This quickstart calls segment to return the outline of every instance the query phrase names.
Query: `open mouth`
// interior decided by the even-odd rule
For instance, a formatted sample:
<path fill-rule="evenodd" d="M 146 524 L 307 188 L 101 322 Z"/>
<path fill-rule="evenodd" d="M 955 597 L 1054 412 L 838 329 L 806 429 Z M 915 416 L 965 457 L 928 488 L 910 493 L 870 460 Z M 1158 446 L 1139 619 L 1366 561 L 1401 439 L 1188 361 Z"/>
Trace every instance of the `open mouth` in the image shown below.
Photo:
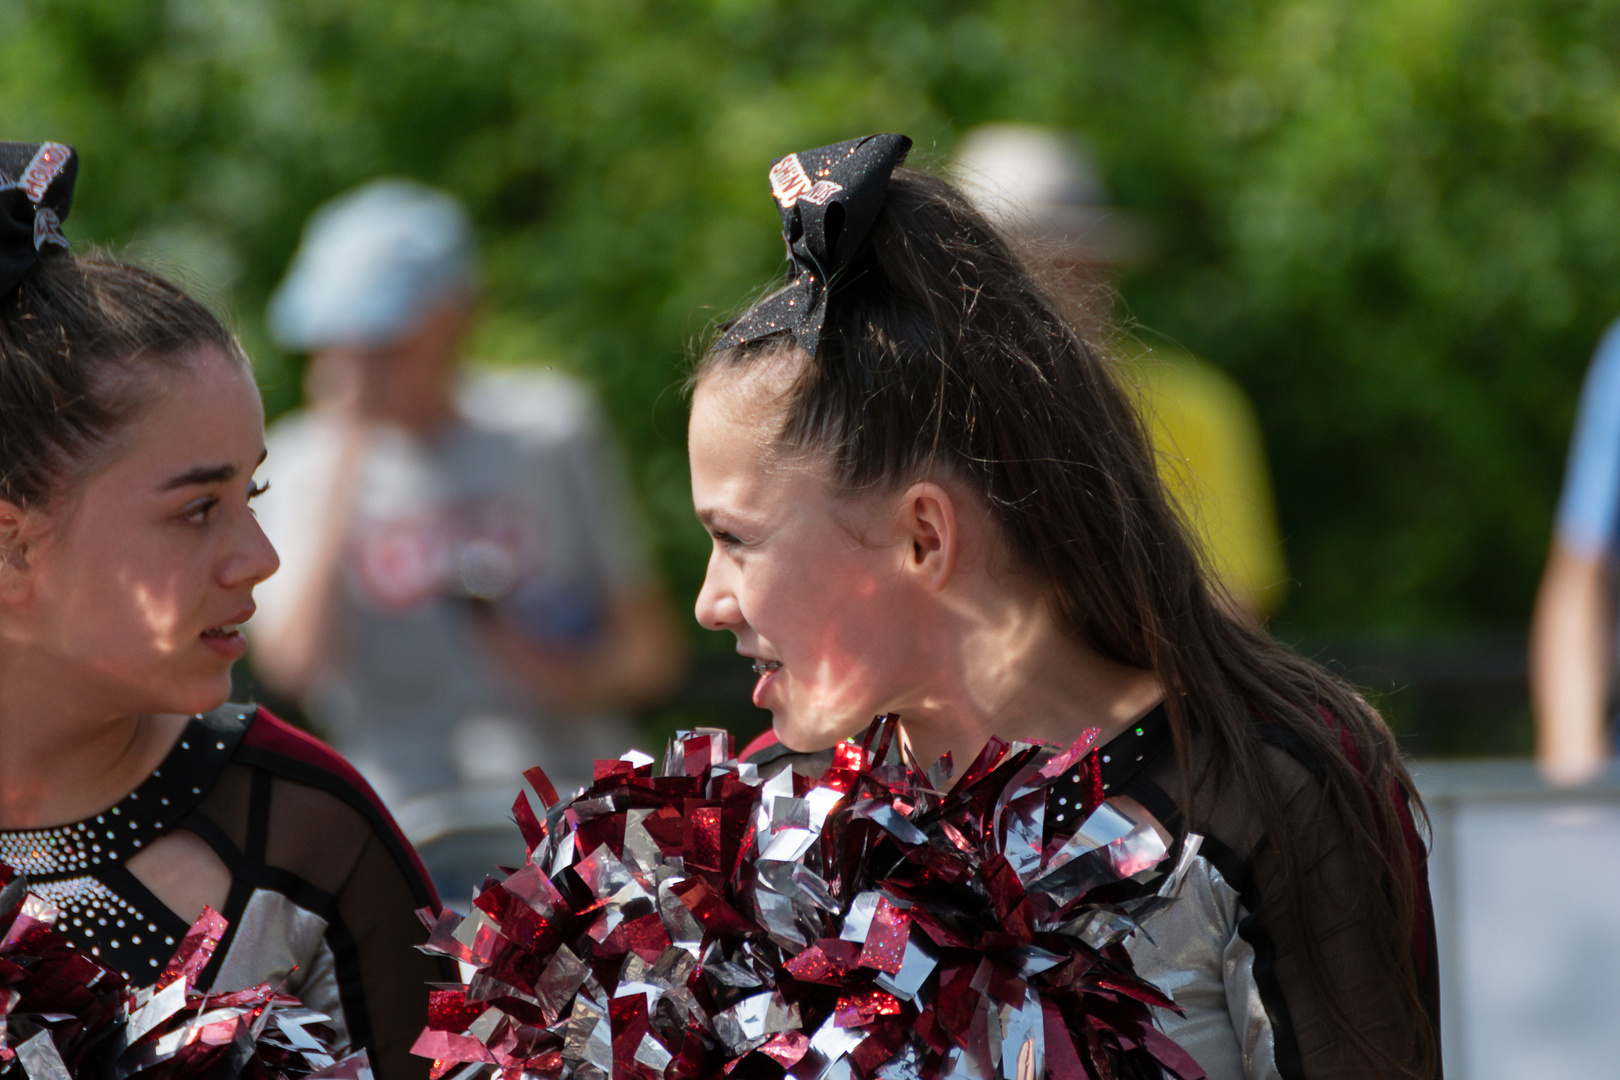
<path fill-rule="evenodd" d="M 245 620 L 245 615 L 235 621 L 219 624 L 204 630 L 199 636 L 204 646 L 230 661 L 238 660 L 245 654 L 247 646 L 246 640 L 241 632 L 242 624 Z"/>
<path fill-rule="evenodd" d="M 766 689 L 772 683 L 775 673 L 781 669 L 782 665 L 780 661 L 755 658 L 752 665 L 757 678 L 752 694 L 753 704 L 757 707 L 766 707 Z"/>

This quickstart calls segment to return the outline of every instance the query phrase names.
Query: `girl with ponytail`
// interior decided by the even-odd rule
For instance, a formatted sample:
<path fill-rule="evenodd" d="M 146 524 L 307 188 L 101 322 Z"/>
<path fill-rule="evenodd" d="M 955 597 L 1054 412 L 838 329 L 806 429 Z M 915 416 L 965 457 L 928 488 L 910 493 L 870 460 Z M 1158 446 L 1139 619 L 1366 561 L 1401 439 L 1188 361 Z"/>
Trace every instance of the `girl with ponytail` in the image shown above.
<path fill-rule="evenodd" d="M 884 713 L 897 713 L 920 761 L 950 752 L 960 770 L 991 736 L 1068 745 L 1086 727 L 1102 729 L 1101 744 L 1048 807 L 1049 828 L 1072 829 L 1090 790 L 1155 825 L 1177 845 L 1199 844 L 1178 902 L 1151 918 L 1131 946 L 1138 971 L 1170 993 L 1184 1014 L 1162 1013 L 1163 1027 L 1215 1078 L 1438 1077 L 1437 980 L 1418 796 L 1387 725 L 1357 692 L 1222 603 L 1160 480 L 1143 426 L 1101 355 L 1074 330 L 1002 237 L 946 181 L 901 167 L 910 140 L 881 135 L 781 158 L 770 172 L 791 261 L 788 285 L 727 326 L 696 368 L 689 438 L 695 509 L 714 542 L 696 613 L 704 627 L 732 632 L 759 675 L 753 701 L 773 713 L 773 735 L 752 751 L 761 766 L 795 764 L 815 774 L 814 758 Z"/>

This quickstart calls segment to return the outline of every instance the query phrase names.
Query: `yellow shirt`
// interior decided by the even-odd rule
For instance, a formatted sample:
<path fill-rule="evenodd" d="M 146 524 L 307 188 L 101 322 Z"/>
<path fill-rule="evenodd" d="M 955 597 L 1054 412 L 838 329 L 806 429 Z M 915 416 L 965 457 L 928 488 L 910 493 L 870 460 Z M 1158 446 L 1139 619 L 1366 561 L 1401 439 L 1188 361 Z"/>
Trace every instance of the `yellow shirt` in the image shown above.
<path fill-rule="evenodd" d="M 1120 376 L 1146 417 L 1164 482 L 1202 546 L 1210 568 L 1240 606 L 1262 617 L 1276 611 L 1285 600 L 1289 581 L 1259 424 L 1245 393 L 1231 377 L 1208 362 L 1175 348 L 1138 346 L 1121 357 Z"/>

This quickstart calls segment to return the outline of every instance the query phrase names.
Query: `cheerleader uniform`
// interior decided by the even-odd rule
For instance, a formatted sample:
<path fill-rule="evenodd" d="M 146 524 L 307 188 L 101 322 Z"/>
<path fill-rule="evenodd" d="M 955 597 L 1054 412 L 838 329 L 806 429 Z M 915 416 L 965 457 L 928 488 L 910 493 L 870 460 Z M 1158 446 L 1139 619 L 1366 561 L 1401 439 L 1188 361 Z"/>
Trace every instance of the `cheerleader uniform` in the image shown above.
<path fill-rule="evenodd" d="M 160 902 L 124 863 L 173 830 L 188 830 L 203 840 L 231 875 L 223 915 L 229 926 L 197 984 L 200 989 L 225 992 L 270 982 L 331 1017 L 340 1046 L 367 1049 L 380 1080 L 427 1075 L 429 1063 L 408 1053 L 426 1018 L 426 982 L 455 978 L 444 961 L 415 951 L 427 936 L 416 909 L 439 910 L 438 898 L 414 853 L 365 781 L 335 752 L 260 708 L 230 705 L 193 718 L 162 763 L 135 791 L 97 815 L 55 828 L 0 831 L 0 860 L 27 876 L 30 890 L 60 907 L 57 930 L 137 986 L 155 981 L 189 928 L 187 922 Z"/>

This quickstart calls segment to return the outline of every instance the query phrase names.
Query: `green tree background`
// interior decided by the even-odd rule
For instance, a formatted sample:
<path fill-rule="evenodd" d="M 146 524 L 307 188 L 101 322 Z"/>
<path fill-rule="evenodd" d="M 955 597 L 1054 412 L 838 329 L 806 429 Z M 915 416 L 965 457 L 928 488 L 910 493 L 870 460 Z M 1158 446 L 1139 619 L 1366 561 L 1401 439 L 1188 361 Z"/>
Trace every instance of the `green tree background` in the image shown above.
<path fill-rule="evenodd" d="M 1086 138 L 1120 207 L 1152 223 L 1159 256 L 1123 283 L 1124 313 L 1137 333 L 1162 335 L 1225 366 L 1253 395 L 1268 440 L 1295 587 L 1278 627 L 1294 636 L 1433 635 L 1523 625 L 1541 563 L 1581 373 L 1602 329 L 1620 310 L 1620 4 L 1547 0 L 1508 5 L 1482 0 L 1000 0 L 11 0 L 0 4 L 0 125 L 6 138 L 73 141 L 84 157 L 72 235 L 134 249 L 185 271 L 231 308 L 256 358 L 271 413 L 295 404 L 300 366 L 264 338 L 261 312 L 313 206 L 376 174 L 406 174 L 457 191 L 473 209 L 485 244 L 489 315 L 475 350 L 487 358 L 573 369 L 599 386 L 629 454 L 650 532 L 680 604 L 695 595 L 706 543 L 689 515 L 679 380 L 694 342 L 779 270 L 780 243 L 762 175 L 773 156 L 879 129 L 911 133 L 923 165 L 944 163 L 961 131 L 1006 118 L 1060 126 Z"/>

